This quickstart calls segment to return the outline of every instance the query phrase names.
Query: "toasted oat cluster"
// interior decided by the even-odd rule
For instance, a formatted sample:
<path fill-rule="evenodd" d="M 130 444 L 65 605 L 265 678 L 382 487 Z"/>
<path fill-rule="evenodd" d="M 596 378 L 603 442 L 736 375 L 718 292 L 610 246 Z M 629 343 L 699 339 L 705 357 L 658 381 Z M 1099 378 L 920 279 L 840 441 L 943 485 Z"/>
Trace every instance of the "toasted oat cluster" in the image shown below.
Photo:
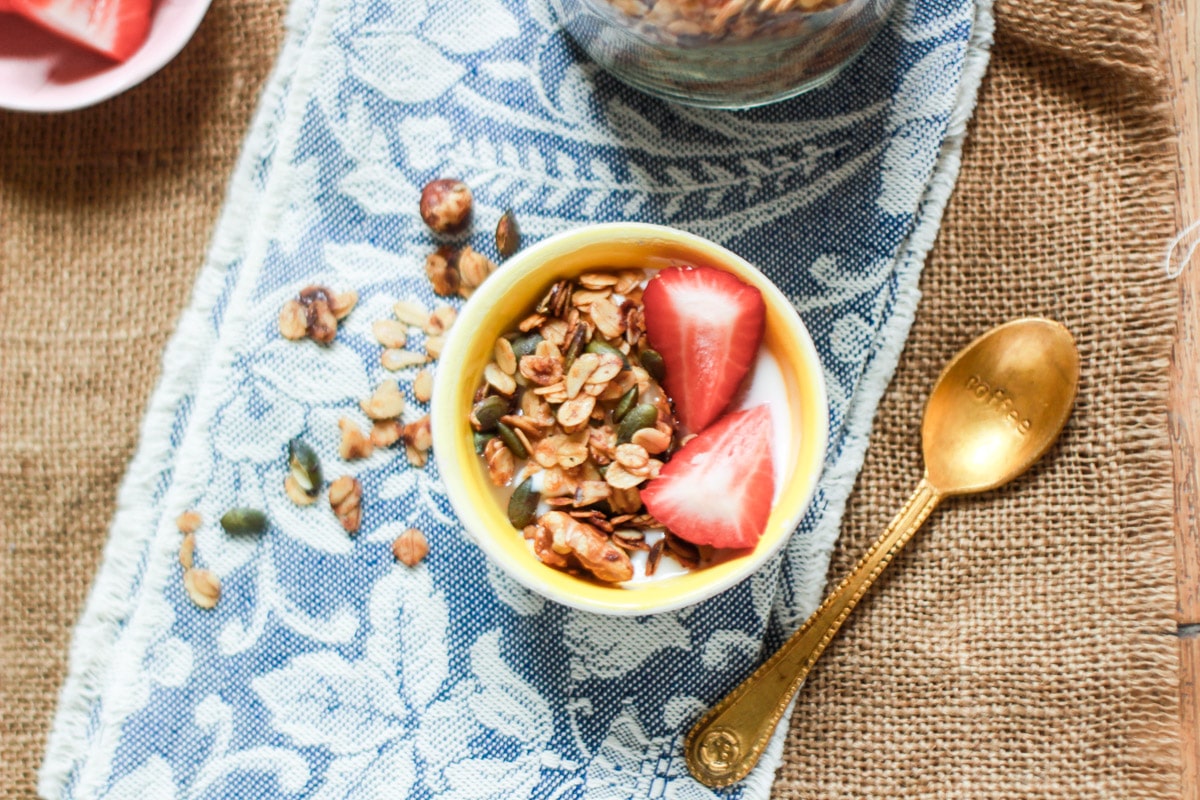
<path fill-rule="evenodd" d="M 663 377 L 662 357 L 647 344 L 641 298 L 646 275 L 641 269 L 590 273 L 555 283 L 532 312 L 495 343 L 494 356 L 475 395 L 470 421 L 492 483 L 511 491 L 508 502 L 509 521 L 531 542 L 531 550 L 547 565 L 613 583 L 634 578 L 633 551 L 648 551 L 644 573 L 651 576 L 665 553 L 689 570 L 704 561 L 699 548 L 669 533 L 659 533 L 662 527 L 644 508 L 638 488 L 659 474 L 665 459 L 681 445 L 668 398 L 659 384 Z"/>

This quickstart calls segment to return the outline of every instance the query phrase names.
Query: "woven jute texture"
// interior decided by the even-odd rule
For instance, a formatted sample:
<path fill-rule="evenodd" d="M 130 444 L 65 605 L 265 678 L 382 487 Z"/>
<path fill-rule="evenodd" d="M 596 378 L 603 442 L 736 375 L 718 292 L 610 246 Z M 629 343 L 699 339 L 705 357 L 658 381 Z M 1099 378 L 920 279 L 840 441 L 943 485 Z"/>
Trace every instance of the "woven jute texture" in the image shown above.
<path fill-rule="evenodd" d="M 946 358 L 988 326 L 1021 315 L 1046 314 L 1067 323 L 1080 341 L 1084 372 L 1078 406 L 1062 442 L 1031 473 L 999 492 L 951 501 L 937 513 L 873 590 L 813 673 L 800 697 L 775 790 L 779 798 L 954 797 L 1178 798 L 1179 765 L 1169 449 L 1166 434 L 1166 371 L 1176 296 L 1155 265 L 1174 224 L 1172 131 L 1162 101 L 1161 69 L 1150 22 L 1139 2 L 1026 2 L 1000 2 L 993 59 L 964 154 L 964 167 L 922 282 L 924 297 L 898 373 L 881 406 L 862 477 L 847 512 L 830 576 L 844 574 L 920 478 L 919 418 L 928 389 Z M 5 499 L 0 519 L 0 799 L 30 797 L 64 669 L 69 635 L 95 571 L 119 480 L 135 446 L 139 420 L 159 370 L 159 356 L 198 269 L 242 138 L 282 34 L 282 0 L 216 0 L 197 37 L 178 59 L 148 83 L 95 109 L 58 117 L 0 115 L 0 338 L 0 473 Z"/>

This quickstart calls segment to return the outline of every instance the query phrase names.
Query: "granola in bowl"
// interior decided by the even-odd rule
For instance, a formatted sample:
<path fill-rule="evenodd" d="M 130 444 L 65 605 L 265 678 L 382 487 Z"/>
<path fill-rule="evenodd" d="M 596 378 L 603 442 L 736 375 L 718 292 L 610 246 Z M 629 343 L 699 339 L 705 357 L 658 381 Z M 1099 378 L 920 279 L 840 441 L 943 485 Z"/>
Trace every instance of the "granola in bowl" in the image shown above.
<path fill-rule="evenodd" d="M 785 543 L 812 495 L 824 451 L 826 416 L 822 377 L 811 342 L 787 300 L 761 274 L 729 252 L 696 237 L 659 226 L 614 223 L 566 233 L 521 252 L 486 282 L 464 307 L 444 349 L 432 396 L 434 452 L 452 504 L 469 534 L 498 566 L 531 589 L 574 607 L 616 614 L 650 613 L 697 602 L 744 578 Z M 737 368 L 697 371 L 670 365 L 699 351 L 704 331 L 683 323 L 696 280 L 717 276 L 757 299 L 758 336 L 717 337 L 739 342 L 714 360 Z M 717 293 L 718 302 L 692 319 L 727 326 L 725 294 Z"/>

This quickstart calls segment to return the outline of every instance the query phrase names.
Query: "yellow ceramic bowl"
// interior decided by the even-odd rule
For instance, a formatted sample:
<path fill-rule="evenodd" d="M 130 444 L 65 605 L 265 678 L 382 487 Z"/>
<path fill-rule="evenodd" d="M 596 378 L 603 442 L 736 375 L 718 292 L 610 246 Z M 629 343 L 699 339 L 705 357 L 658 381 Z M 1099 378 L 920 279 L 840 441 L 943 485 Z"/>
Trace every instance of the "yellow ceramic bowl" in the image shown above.
<path fill-rule="evenodd" d="M 746 261 L 714 243 L 674 229 L 646 224 L 617 223 L 588 226 L 552 237 L 512 257 L 477 290 L 461 311 L 440 357 L 434 388 L 432 426 L 435 458 L 453 506 L 467 533 L 502 569 L 525 586 L 557 602 L 588 611 L 621 615 L 642 615 L 680 608 L 707 599 L 747 577 L 780 549 L 797 526 L 812 497 L 821 470 L 828 433 L 827 401 L 822 372 L 813 343 L 791 304 L 768 279 Z M 496 499 L 480 457 L 474 451 L 472 431 L 468 421 L 473 395 L 492 356 L 495 341 L 528 313 L 556 280 L 603 268 L 655 268 L 705 264 L 729 271 L 762 291 L 767 309 L 764 344 L 780 364 L 790 401 L 793 447 L 780 494 L 759 544 L 749 553 L 689 573 L 633 584 L 627 588 L 592 582 L 543 565 L 529 550 L 522 536 L 508 521 L 506 511 Z"/>

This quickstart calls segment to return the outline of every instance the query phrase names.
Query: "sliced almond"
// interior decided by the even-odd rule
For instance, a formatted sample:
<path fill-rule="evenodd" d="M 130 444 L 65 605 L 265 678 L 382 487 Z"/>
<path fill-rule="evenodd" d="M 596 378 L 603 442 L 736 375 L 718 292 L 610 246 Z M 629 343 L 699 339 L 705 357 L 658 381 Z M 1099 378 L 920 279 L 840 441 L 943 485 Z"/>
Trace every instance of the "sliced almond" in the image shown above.
<path fill-rule="evenodd" d="M 557 411 L 556 418 L 564 430 L 569 433 L 580 429 L 586 425 L 595 407 L 595 398 L 589 395 L 580 395 L 562 403 Z"/>
<path fill-rule="evenodd" d="M 186 592 L 193 603 L 197 606 L 204 609 L 210 609 L 216 606 L 221 596 L 221 582 L 215 574 L 208 570 L 191 568 L 184 571 L 183 581 Z"/>
<path fill-rule="evenodd" d="M 565 320 L 559 319 L 553 319 L 540 326 L 540 332 L 543 337 L 544 342 L 557 348 L 563 347 L 566 343 L 569 326 Z"/>
<path fill-rule="evenodd" d="M 425 349 L 428 356 L 432 359 L 436 359 L 440 357 L 445 344 L 445 336 L 427 336 L 425 343 Z"/>
<path fill-rule="evenodd" d="M 294 475 L 290 474 L 285 478 L 284 485 L 285 493 L 290 500 L 297 506 L 306 506 L 311 505 L 315 502 L 316 497 L 311 495 L 302 488 Z"/>
<path fill-rule="evenodd" d="M 176 526 L 181 533 L 192 533 L 199 529 L 202 523 L 202 519 L 199 513 L 193 510 L 189 510 L 182 513 L 176 520 Z"/>
<path fill-rule="evenodd" d="M 427 465 L 428 455 L 426 451 L 419 450 L 410 444 L 406 444 L 406 453 L 407 459 L 410 465 L 416 468 L 421 468 Z"/>
<path fill-rule="evenodd" d="M 574 505 L 581 507 L 594 504 L 609 498 L 611 490 L 605 481 L 581 481 L 578 486 L 574 500 Z"/>
<path fill-rule="evenodd" d="M 402 414 L 404 407 L 404 397 L 397 382 L 389 379 L 381 382 L 369 399 L 360 401 L 360 406 L 367 417 L 373 420 L 395 419 Z"/>
<path fill-rule="evenodd" d="M 488 385 L 492 386 L 498 392 L 506 396 L 510 396 L 515 393 L 517 386 L 516 382 L 513 376 L 505 372 L 494 362 L 490 362 L 484 369 L 484 378 Z"/>
<path fill-rule="evenodd" d="M 372 325 L 372 332 L 378 342 L 386 348 L 403 348 L 407 340 L 407 325 L 397 320 L 385 320 L 376 320 Z"/>
<path fill-rule="evenodd" d="M 591 273 L 585 273 L 579 276 L 578 281 L 580 285 L 589 290 L 610 289 L 618 283 L 620 277 L 618 273 L 608 272 L 593 272 Z"/>
<path fill-rule="evenodd" d="M 548 469 L 558 465 L 558 457 L 559 451 L 566 437 L 561 434 L 547 437 L 539 441 L 530 452 L 535 462 L 542 467 Z"/>
<path fill-rule="evenodd" d="M 600 364 L 601 358 L 599 354 L 587 352 L 578 356 L 572 364 L 566 375 L 565 382 L 565 388 L 569 398 L 573 398 L 578 395 L 584 384 L 588 382 L 593 373 Z"/>
<path fill-rule="evenodd" d="M 292 299 L 287 301 L 282 308 L 279 317 L 279 327 L 281 335 L 285 338 L 291 340 L 299 340 L 305 338 L 307 331 L 307 316 L 304 308 L 298 300 Z"/>
<path fill-rule="evenodd" d="M 429 402 L 432 396 L 433 378 L 433 374 L 427 369 L 421 369 L 413 380 L 413 390 L 415 398 L 420 402 Z"/>
<path fill-rule="evenodd" d="M 595 302 L 608 298 L 611 293 L 610 289 L 605 288 L 600 290 L 577 290 L 572 295 L 572 303 L 576 308 L 585 309 L 589 308 Z"/>
<path fill-rule="evenodd" d="M 501 370 L 507 374 L 514 375 L 517 369 L 517 360 L 511 342 L 507 339 L 501 337 L 497 341 L 494 347 L 494 360 Z"/>
<path fill-rule="evenodd" d="M 597 366 L 588 378 L 589 383 L 605 384 L 617 377 L 621 372 L 624 366 L 622 359 L 613 353 L 605 353 L 597 356 L 598 360 Z"/>
<path fill-rule="evenodd" d="M 338 424 L 342 434 L 339 446 L 339 455 L 346 460 L 360 459 L 369 457 L 373 451 L 373 445 L 371 441 L 362 431 L 357 424 L 348 418 L 342 417 Z"/>
<path fill-rule="evenodd" d="M 665 452 L 670 447 L 671 435 L 656 427 L 639 429 L 631 436 L 631 443 L 642 447 L 647 454 L 657 454 Z"/>
<path fill-rule="evenodd" d="M 643 469 L 649 464 L 648 452 L 641 446 L 633 443 L 625 443 L 617 446 L 615 453 L 616 463 L 633 472 Z"/>
<path fill-rule="evenodd" d="M 604 298 L 592 303 L 589 310 L 590 317 L 595 324 L 598 331 L 606 337 L 614 340 L 625 332 L 625 319 L 618 306 L 608 299 Z"/>
<path fill-rule="evenodd" d="M 332 296 L 329 303 L 330 308 L 337 320 L 341 320 L 351 312 L 358 302 L 358 295 L 356 291 L 350 290 Z"/>
<path fill-rule="evenodd" d="M 494 485 L 500 487 L 507 486 L 513 478 L 515 467 L 515 460 L 513 454 L 499 438 L 492 438 L 485 445 L 484 456 L 490 479 Z"/>
<path fill-rule="evenodd" d="M 435 309 L 426 320 L 424 324 L 424 329 L 425 333 L 431 336 L 439 336 L 445 334 L 453 324 L 457 316 L 457 311 L 452 307 L 448 305 L 442 305 Z"/>
<path fill-rule="evenodd" d="M 408 326 L 422 327 L 428 319 L 429 314 L 420 302 L 413 300 L 403 300 L 396 303 L 393 307 L 393 311 L 397 320 Z"/>
<path fill-rule="evenodd" d="M 636 487 L 646 479 L 629 471 L 620 464 L 615 462 L 608 467 L 608 469 L 605 474 L 605 480 L 608 485 L 616 489 L 628 489 Z"/>
<path fill-rule="evenodd" d="M 427 451 L 432 447 L 431 416 L 427 414 L 404 427 L 404 440 L 421 451 Z"/>
<path fill-rule="evenodd" d="M 381 366 L 390 371 L 397 371 L 402 369 L 427 363 L 428 359 L 424 354 L 414 352 L 407 350 L 390 348 L 383 351 L 381 358 Z"/>
<path fill-rule="evenodd" d="M 181 543 L 179 555 L 180 564 L 186 569 L 191 569 L 194 565 L 195 533 L 189 532 L 184 537 Z"/>
<path fill-rule="evenodd" d="M 331 506 L 335 508 L 346 500 L 353 492 L 356 482 L 354 478 L 350 476 L 341 476 L 330 484 L 328 495 Z"/>
<path fill-rule="evenodd" d="M 588 458 L 588 449 L 586 439 L 586 433 L 583 438 L 579 436 L 565 437 L 565 441 L 558 451 L 557 458 L 557 463 L 565 469 L 570 469 L 582 465 Z"/>

